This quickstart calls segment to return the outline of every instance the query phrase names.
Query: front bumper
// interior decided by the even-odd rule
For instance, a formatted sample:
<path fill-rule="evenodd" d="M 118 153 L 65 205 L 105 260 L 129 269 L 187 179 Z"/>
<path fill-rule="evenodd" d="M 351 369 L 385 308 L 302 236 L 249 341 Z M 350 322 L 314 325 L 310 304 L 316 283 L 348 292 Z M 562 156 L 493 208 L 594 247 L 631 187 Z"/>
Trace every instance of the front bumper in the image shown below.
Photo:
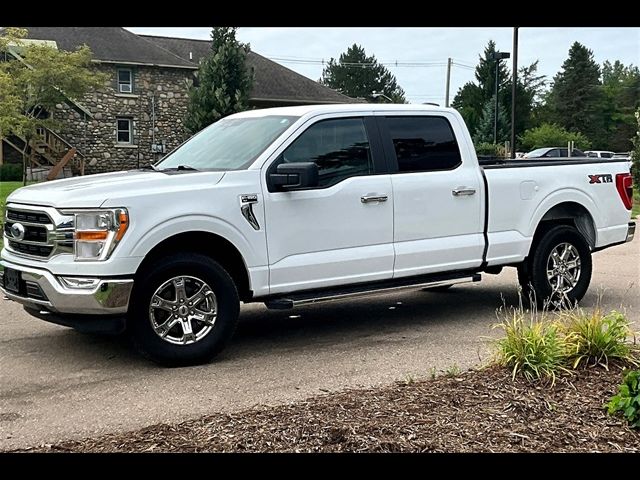
<path fill-rule="evenodd" d="M 21 272 L 20 292 L 16 293 L 8 291 L 4 286 L 4 273 L 0 273 L 0 291 L 9 299 L 22 304 L 29 313 L 39 318 L 56 323 L 82 329 L 83 324 L 87 327 L 103 320 L 107 323 L 116 323 L 123 326 L 133 285 L 133 279 L 121 278 L 101 278 L 92 289 L 70 288 L 62 284 L 58 278 L 47 270 L 23 266 L 2 259 L 0 265 Z M 102 328 L 84 328 L 93 332 Z"/>

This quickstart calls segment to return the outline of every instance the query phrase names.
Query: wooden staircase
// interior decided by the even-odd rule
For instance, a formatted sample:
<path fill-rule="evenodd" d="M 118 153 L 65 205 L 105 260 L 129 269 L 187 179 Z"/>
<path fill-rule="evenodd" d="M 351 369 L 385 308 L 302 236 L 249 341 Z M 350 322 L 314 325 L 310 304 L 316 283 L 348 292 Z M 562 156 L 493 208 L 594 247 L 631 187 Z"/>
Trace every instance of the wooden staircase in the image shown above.
<path fill-rule="evenodd" d="M 36 135 L 31 139 L 27 151 L 29 155 L 29 165 L 27 165 L 27 170 L 32 172 L 32 177 L 34 169 L 46 172 L 46 180 L 52 180 L 58 178 L 62 172 L 63 177 L 79 175 L 84 175 L 85 160 L 84 156 L 79 150 L 53 131 L 45 128 L 39 128 Z M 22 153 L 26 143 L 26 139 L 20 136 L 4 137 L 4 142 L 19 152 Z"/>

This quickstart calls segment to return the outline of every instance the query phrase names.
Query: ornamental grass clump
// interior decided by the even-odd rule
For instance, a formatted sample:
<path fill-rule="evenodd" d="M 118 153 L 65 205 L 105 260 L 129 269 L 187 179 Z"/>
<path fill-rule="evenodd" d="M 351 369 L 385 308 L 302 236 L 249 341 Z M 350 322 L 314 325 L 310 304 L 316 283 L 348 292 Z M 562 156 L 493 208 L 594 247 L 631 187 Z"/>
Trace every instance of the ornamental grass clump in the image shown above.
<path fill-rule="evenodd" d="M 575 369 L 581 366 L 601 366 L 608 370 L 610 360 L 616 360 L 637 365 L 637 350 L 635 346 L 635 336 L 630 327 L 630 323 L 624 314 L 614 310 L 605 315 L 600 307 L 596 307 L 590 313 L 580 309 L 567 310 L 558 313 L 558 322 L 565 337 L 565 342 L 567 349 L 567 359 L 571 367 Z M 633 337 L 633 344 L 628 340 Z"/>
<path fill-rule="evenodd" d="M 505 336 L 497 341 L 497 363 L 511 369 L 513 378 L 520 373 L 529 381 L 540 380 L 550 380 L 554 384 L 557 371 L 569 371 L 565 366 L 566 356 L 566 347 L 564 339 L 557 324 L 553 322 L 548 321 L 544 312 L 539 319 L 536 310 L 530 313 L 526 312 L 521 308 L 502 309 L 502 321 L 497 326 L 503 329 Z"/>

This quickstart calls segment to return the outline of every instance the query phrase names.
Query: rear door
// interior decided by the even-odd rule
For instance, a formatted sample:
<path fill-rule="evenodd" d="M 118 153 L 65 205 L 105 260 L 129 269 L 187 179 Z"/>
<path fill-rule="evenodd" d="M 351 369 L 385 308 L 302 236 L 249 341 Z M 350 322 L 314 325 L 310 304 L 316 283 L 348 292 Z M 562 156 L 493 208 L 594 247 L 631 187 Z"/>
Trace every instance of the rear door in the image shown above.
<path fill-rule="evenodd" d="M 483 198 L 483 179 L 477 164 L 466 155 L 467 161 L 463 162 L 462 152 L 455 138 L 464 138 L 464 132 L 456 117 L 446 112 L 431 116 L 418 111 L 416 114 L 388 115 L 379 117 L 379 121 L 385 153 L 390 162 L 391 178 L 394 200 L 394 243 L 395 255 L 394 278 L 437 272 L 459 270 L 478 267 L 482 262 L 484 243 L 482 206 Z M 467 155 L 469 151 L 465 144 L 464 150 Z"/>

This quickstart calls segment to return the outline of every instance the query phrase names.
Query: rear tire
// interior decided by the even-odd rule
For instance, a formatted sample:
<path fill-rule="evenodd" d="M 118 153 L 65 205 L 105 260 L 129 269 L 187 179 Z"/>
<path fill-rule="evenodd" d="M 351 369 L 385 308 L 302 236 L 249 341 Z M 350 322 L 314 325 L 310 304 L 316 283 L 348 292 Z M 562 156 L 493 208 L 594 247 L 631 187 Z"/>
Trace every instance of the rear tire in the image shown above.
<path fill-rule="evenodd" d="M 549 229 L 540 240 L 533 247 L 527 264 L 518 267 L 518 279 L 523 289 L 523 294 L 527 297 L 532 297 L 538 307 L 542 308 L 547 305 L 551 308 L 571 307 L 583 298 L 589 286 L 592 273 L 592 261 L 590 248 L 583 236 L 572 226 L 560 225 Z"/>
<path fill-rule="evenodd" d="M 205 255 L 193 253 L 179 253 L 162 259 L 151 266 L 137 278 L 129 314 L 129 329 L 134 343 L 142 353 L 156 363 L 171 367 L 201 364 L 209 361 L 225 347 L 235 331 L 239 315 L 239 296 L 232 278 L 218 263 Z"/>

